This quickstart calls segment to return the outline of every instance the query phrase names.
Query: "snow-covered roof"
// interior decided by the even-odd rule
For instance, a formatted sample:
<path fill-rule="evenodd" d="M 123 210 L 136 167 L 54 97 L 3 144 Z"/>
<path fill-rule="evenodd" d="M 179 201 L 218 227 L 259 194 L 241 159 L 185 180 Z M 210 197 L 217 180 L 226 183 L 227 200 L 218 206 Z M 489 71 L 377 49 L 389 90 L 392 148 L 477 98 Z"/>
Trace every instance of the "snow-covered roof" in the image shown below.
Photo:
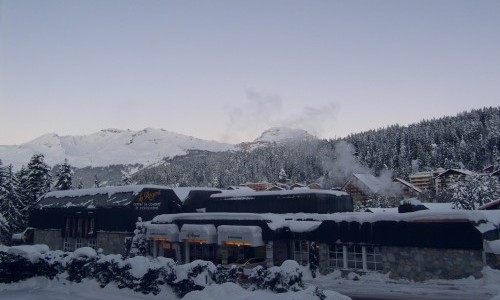
<path fill-rule="evenodd" d="M 343 189 L 350 183 L 367 193 L 377 194 L 390 191 L 392 190 L 395 191 L 399 190 L 401 188 L 394 183 L 390 179 L 384 180 L 380 177 L 376 177 L 370 174 L 366 174 L 354 173 L 348 181 L 344 184 Z"/>
<path fill-rule="evenodd" d="M 265 221 L 268 225 L 270 229 L 274 230 L 285 227 L 296 230 L 295 232 L 302 232 L 311 231 L 317 228 L 322 221 L 370 223 L 381 221 L 414 222 L 453 222 L 460 221 L 473 223 L 481 233 L 500 228 L 500 211 L 456 210 L 423 210 L 421 211 L 406 213 L 388 212 L 382 213 L 360 212 L 348 212 L 329 214 L 309 214 L 305 213 L 287 214 L 272 214 L 268 213 L 264 214 L 240 213 L 197 213 L 169 214 L 156 216 L 151 223 L 170 223 L 180 220 L 186 221 L 191 220 L 207 220 L 207 222 L 214 220 L 244 220 Z"/>
<path fill-rule="evenodd" d="M 442 177 L 447 175 L 448 174 L 453 173 L 457 173 L 462 174 L 468 176 L 473 176 L 475 173 L 469 170 L 463 169 L 449 169 L 445 171 L 436 176 L 437 177 Z"/>
<path fill-rule="evenodd" d="M 180 200 L 182 202 L 184 202 L 187 198 L 188 197 L 190 192 L 193 191 L 211 191 L 220 192 L 221 190 L 216 188 L 196 187 L 178 187 L 176 188 L 172 188 L 172 189 Z"/>
<path fill-rule="evenodd" d="M 154 185 L 129 185 L 127 186 L 118 186 L 95 188 L 58 191 L 49 192 L 38 201 L 34 208 L 40 209 L 54 207 L 83 207 L 88 208 L 122 206 L 129 205 L 136 197 L 139 193 L 145 189 L 168 190 L 172 190 L 169 188 L 164 186 Z"/>
<path fill-rule="evenodd" d="M 365 212 L 378 213 L 396 213 L 398 212 L 398 208 L 397 207 L 394 207 L 390 208 L 366 208 Z"/>
<path fill-rule="evenodd" d="M 430 210 L 437 211 L 446 211 L 453 210 L 453 204 L 451 203 L 421 203 L 421 204 Z"/>
<path fill-rule="evenodd" d="M 392 181 L 396 181 L 399 182 L 404 185 L 418 192 L 418 193 L 422 193 L 423 191 L 419 188 L 403 179 L 399 178 L 396 178 Z"/>
<path fill-rule="evenodd" d="M 485 210 L 489 208 L 490 207 L 495 206 L 499 204 L 500 204 L 500 199 L 493 201 L 483 205 L 477 209 L 481 210 Z"/>
<path fill-rule="evenodd" d="M 241 190 L 223 190 L 222 193 L 219 193 L 211 195 L 211 198 L 217 198 L 234 197 L 231 199 L 242 199 L 240 200 L 248 199 L 252 199 L 257 196 L 273 195 L 274 196 L 278 195 L 289 196 L 299 194 L 327 194 L 331 195 L 340 196 L 349 195 L 346 193 L 341 191 L 325 190 L 300 189 L 289 190 L 271 191 L 257 191 L 245 189 Z"/>
<path fill-rule="evenodd" d="M 262 236 L 262 231 L 261 227 L 257 226 L 249 226 L 227 225 L 221 225 L 217 227 L 218 237 L 218 244 L 231 243 L 249 243 L 251 247 L 256 247 L 265 245 Z"/>

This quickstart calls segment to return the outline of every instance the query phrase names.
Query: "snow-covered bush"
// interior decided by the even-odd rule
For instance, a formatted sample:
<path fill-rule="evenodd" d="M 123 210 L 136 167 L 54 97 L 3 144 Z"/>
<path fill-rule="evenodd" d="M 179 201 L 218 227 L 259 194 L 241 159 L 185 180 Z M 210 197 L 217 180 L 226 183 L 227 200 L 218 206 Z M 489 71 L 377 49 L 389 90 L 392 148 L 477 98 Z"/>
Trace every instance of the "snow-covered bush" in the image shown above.
<path fill-rule="evenodd" d="M 59 274 L 64 273 L 64 267 L 63 263 L 68 255 L 68 253 L 62 251 L 56 250 L 58 251 L 50 251 L 41 256 L 39 260 L 35 264 L 35 268 L 38 276 L 42 276 L 51 279 L 55 278 Z"/>
<path fill-rule="evenodd" d="M 160 292 L 159 283 L 160 283 L 161 265 L 143 256 L 135 256 L 135 257 L 126 259 L 123 264 L 124 265 L 121 284 L 135 291 L 147 294 L 152 293 L 156 295 Z"/>
<path fill-rule="evenodd" d="M 215 283 L 220 284 L 228 282 L 238 283 L 238 278 L 241 272 L 240 272 L 236 266 L 232 266 L 229 270 L 221 265 L 217 265 L 217 267 L 215 273 L 213 277 Z"/>
<path fill-rule="evenodd" d="M 67 279 L 71 281 L 77 282 L 81 282 L 82 279 L 89 277 L 91 277 L 93 268 L 97 259 L 97 253 L 93 248 L 89 247 L 84 247 L 77 249 L 71 254 L 65 258 L 65 269 L 67 273 Z"/>
<path fill-rule="evenodd" d="M 99 283 L 101 287 L 105 287 L 107 285 L 111 282 L 116 280 L 120 273 L 122 268 L 121 267 L 123 260 L 121 255 L 100 255 L 93 266 L 92 273 L 92 277 Z"/>
<path fill-rule="evenodd" d="M 276 266 L 266 269 L 261 266 L 259 266 L 253 269 L 249 279 L 252 285 L 252 289 L 268 289 L 278 293 L 290 291 L 297 291 L 304 288 L 304 284 L 302 280 L 303 274 L 298 263 L 292 260 L 287 260 L 279 267 Z"/>
<path fill-rule="evenodd" d="M 174 292 L 181 298 L 186 294 L 192 291 L 199 290 L 203 290 L 205 286 L 210 284 L 215 281 L 214 279 L 217 269 L 215 265 L 211 262 L 199 260 L 196 260 L 187 264 L 177 266 L 176 270 L 176 274 L 177 278 L 173 283 Z"/>
<path fill-rule="evenodd" d="M 17 255 L 8 253 L 4 251 L 0 251 L 0 283 L 7 283 L 16 282 L 32 277 L 36 275 L 36 271 L 32 262 L 28 259 L 24 257 Z"/>
<path fill-rule="evenodd" d="M 177 278 L 175 270 L 176 264 L 174 260 L 170 258 L 161 257 L 157 257 L 156 260 L 160 266 L 159 281 L 160 284 L 164 284 L 173 285 L 173 283 Z"/>

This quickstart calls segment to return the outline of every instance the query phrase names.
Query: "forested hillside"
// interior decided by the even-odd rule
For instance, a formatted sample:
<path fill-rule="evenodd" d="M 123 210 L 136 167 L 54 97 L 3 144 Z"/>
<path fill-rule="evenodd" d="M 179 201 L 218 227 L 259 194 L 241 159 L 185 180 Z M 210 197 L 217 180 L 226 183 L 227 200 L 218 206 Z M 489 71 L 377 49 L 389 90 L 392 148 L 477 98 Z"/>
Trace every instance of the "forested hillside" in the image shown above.
<path fill-rule="evenodd" d="M 394 171 L 395 176 L 407 178 L 410 173 L 417 170 L 434 169 L 438 167 L 449 168 L 464 168 L 479 172 L 485 167 L 493 164 L 498 166 L 500 162 L 500 155 L 498 150 L 500 146 L 500 107 L 485 108 L 462 113 L 454 117 L 445 117 L 431 120 L 427 120 L 408 126 L 400 126 L 396 125 L 381 129 L 351 135 L 344 139 L 355 147 L 359 157 L 367 166 L 377 171 L 381 170 L 385 166 Z"/>
<path fill-rule="evenodd" d="M 263 181 L 320 182 L 326 188 L 342 185 L 343 181 L 353 172 L 372 172 L 378 175 L 382 169 L 386 168 L 392 171 L 394 176 L 407 179 L 411 173 L 440 167 L 447 168 L 463 168 L 478 171 L 491 164 L 500 165 L 500 107 L 480 109 L 462 113 L 456 116 L 423 121 L 409 126 L 394 125 L 389 127 L 351 135 L 344 139 L 307 141 L 277 144 L 259 148 L 251 151 L 203 152 L 198 151 L 166 160 L 160 165 L 143 170 L 132 177 L 132 181 L 143 183 L 150 183 L 187 186 L 191 185 L 225 187 L 249 181 Z"/>

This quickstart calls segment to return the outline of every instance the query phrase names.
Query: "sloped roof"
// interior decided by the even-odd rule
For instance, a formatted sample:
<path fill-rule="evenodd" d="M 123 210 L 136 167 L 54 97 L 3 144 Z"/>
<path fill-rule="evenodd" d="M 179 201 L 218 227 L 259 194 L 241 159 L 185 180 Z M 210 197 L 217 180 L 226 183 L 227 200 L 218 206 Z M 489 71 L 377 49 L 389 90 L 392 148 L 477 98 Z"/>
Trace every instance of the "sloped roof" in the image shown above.
<path fill-rule="evenodd" d="M 469 176 L 473 176 L 474 174 L 475 173 L 469 170 L 463 169 L 449 169 L 444 172 L 436 176 L 437 177 L 442 177 L 447 175 L 451 173 L 456 173 L 463 174 Z"/>
<path fill-rule="evenodd" d="M 365 186 L 362 187 L 357 187 L 359 188 L 363 188 L 367 189 L 367 192 L 376 193 L 382 191 L 385 187 L 382 181 L 374 176 L 370 174 L 353 174 L 353 177 L 350 179 L 355 178 L 356 178 L 359 182 Z M 351 183 L 351 180 L 347 181 Z"/>
<path fill-rule="evenodd" d="M 60 191 L 49 192 L 38 201 L 34 207 L 34 209 L 52 208 L 58 207 L 62 208 L 75 207 L 82 207 L 90 209 L 98 207 L 120 207 L 129 205 L 143 189 L 160 189 L 164 190 L 169 188 L 164 186 L 152 185 L 129 185 L 127 186 L 118 186 L 95 188 Z"/>
<path fill-rule="evenodd" d="M 422 190 L 414 185 L 400 178 L 394 178 L 393 182 L 398 182 L 418 192 L 418 193 L 422 193 Z"/>

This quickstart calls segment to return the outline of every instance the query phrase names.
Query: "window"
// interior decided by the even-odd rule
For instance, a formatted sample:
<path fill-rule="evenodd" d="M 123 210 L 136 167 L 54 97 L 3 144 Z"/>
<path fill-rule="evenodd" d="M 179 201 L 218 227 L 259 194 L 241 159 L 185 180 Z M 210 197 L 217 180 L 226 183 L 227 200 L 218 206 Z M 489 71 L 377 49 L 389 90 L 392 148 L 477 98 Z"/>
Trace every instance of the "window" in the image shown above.
<path fill-rule="evenodd" d="M 371 246 L 366 246 L 366 250 L 367 268 L 369 270 L 382 271 L 383 269 L 382 260 L 382 256 L 380 252 L 380 248 L 379 247 Z"/>
<path fill-rule="evenodd" d="M 65 238 L 63 242 L 63 251 L 68 252 L 70 252 L 74 250 L 73 248 L 73 244 L 71 239 Z"/>
<path fill-rule="evenodd" d="M 347 258 L 348 268 L 353 269 L 363 269 L 363 263 L 362 246 L 358 245 L 349 245 L 347 249 L 348 249 L 347 254 Z"/>
<path fill-rule="evenodd" d="M 93 216 L 89 217 L 80 215 L 81 216 L 72 216 L 66 217 L 64 226 L 63 231 L 63 236 L 67 237 L 78 238 L 84 238 L 95 237 L 95 219 Z"/>
<path fill-rule="evenodd" d="M 88 235 L 92 235 L 94 234 L 95 226 L 95 220 L 92 216 L 92 218 L 89 218 L 88 223 L 89 224 Z"/>
<path fill-rule="evenodd" d="M 309 242 L 304 240 L 296 240 L 292 242 L 294 243 L 294 245 L 293 250 L 294 248 L 294 254 L 293 252 L 294 260 L 296 261 L 300 264 L 304 266 L 308 264 L 309 262 Z"/>
<path fill-rule="evenodd" d="M 88 242 L 88 247 L 92 247 L 90 248 L 96 249 L 97 247 L 96 243 L 96 239 L 89 239 Z"/>
<path fill-rule="evenodd" d="M 343 261 L 344 254 L 343 251 L 343 245 L 341 244 L 336 244 L 332 245 L 329 245 L 329 259 L 328 268 L 331 269 L 337 269 L 344 268 Z"/>
<path fill-rule="evenodd" d="M 76 238 L 75 243 L 75 249 L 77 249 L 83 247 L 83 239 L 79 238 Z"/>
<path fill-rule="evenodd" d="M 365 245 L 353 244 L 349 245 L 333 244 L 329 246 L 329 251 L 328 268 L 331 270 L 344 268 L 344 257 L 346 260 L 348 269 L 361 270 L 368 271 L 366 270 L 379 271 L 383 271 L 382 256 L 379 247 L 372 245 Z M 344 247 L 346 251 L 344 253 Z"/>

